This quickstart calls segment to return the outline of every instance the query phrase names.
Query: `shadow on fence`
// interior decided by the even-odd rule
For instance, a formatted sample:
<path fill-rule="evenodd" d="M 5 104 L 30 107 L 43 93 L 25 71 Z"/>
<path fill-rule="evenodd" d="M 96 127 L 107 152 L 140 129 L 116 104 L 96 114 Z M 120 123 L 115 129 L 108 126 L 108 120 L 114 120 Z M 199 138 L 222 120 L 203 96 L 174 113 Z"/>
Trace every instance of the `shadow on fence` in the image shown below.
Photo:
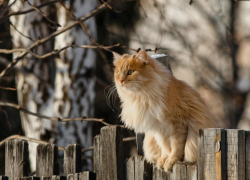
<path fill-rule="evenodd" d="M 17 139 L 13 140 L 8 140 L 5 144 L 5 176 L 0 176 L 0 180 L 67 180 L 146 180 L 203 180 L 237 179 L 241 180 L 250 179 L 250 132 L 241 130 L 209 129 L 200 130 L 198 145 L 198 163 L 178 162 L 175 164 L 171 173 L 167 173 L 158 169 L 146 162 L 143 156 L 139 155 L 125 160 L 123 153 L 123 137 L 122 128 L 118 126 L 109 126 L 101 129 L 101 134 L 96 136 L 94 140 L 94 172 L 85 171 L 81 173 L 81 147 L 75 144 L 67 146 L 64 151 L 64 176 L 59 176 L 58 153 L 58 147 L 53 144 L 41 144 L 37 146 L 36 165 L 36 176 L 28 176 L 28 144 L 26 141 Z"/>

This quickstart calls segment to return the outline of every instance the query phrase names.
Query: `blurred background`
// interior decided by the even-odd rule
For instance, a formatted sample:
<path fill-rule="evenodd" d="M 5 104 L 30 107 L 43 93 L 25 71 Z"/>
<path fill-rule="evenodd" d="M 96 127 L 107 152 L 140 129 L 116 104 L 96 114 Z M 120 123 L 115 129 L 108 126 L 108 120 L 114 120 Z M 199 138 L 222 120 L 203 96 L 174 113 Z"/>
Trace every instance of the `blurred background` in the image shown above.
<path fill-rule="evenodd" d="M 237 128 L 250 130 L 250 5 L 250 1 L 210 0 L 131 0 L 115 1 L 93 0 L 89 1 L 77 0 L 42 0 L 31 0 L 27 1 L 15 0 L 2 0 L 0 4 L 0 103 L 0 141 L 15 134 L 46 141 L 65 147 L 69 144 L 76 143 L 81 144 L 82 148 L 87 148 L 93 145 L 93 137 L 99 133 L 103 124 L 99 122 L 82 121 L 73 121 L 65 123 L 52 121 L 19 110 L 23 109 L 49 117 L 64 118 L 102 118 L 110 124 L 121 124 L 119 119 L 120 109 L 119 99 L 114 91 L 111 97 L 108 94 L 112 92 L 113 76 L 112 54 L 110 50 L 120 53 L 135 53 L 139 48 L 148 50 L 149 54 L 153 54 L 155 49 L 159 53 L 165 53 L 170 57 L 172 69 L 175 77 L 185 81 L 197 90 L 205 100 L 211 112 L 221 128 Z M 4 71 L 9 64 L 33 44 L 64 29 L 90 13 L 90 18 L 75 26 L 66 30 L 33 48 L 7 73 Z M 31 173 L 35 170 L 36 143 L 29 143 Z M 92 170 L 92 152 L 88 151 L 83 158 L 83 169 Z M 0 149 L 0 174 L 4 174 L 4 145 Z M 62 50 L 59 54 L 55 51 L 70 45 L 76 46 L 85 45 L 92 45 L 100 48 L 79 48 L 73 47 Z M 20 106 L 19 109 L 4 105 L 7 101 Z M 134 136 L 132 131 L 124 130 L 124 137 Z M 133 141 L 127 142 L 127 147 L 136 145 Z M 126 151 L 126 156 L 130 156 L 134 151 Z M 116 45 L 109 49 L 99 47 Z M 55 52 L 47 56 L 40 57 L 49 52 Z M 92 14 L 92 12 L 99 7 L 98 13 Z M 3 49 L 14 50 L 10 53 Z M 61 151 L 60 156 L 62 161 L 63 154 Z"/>

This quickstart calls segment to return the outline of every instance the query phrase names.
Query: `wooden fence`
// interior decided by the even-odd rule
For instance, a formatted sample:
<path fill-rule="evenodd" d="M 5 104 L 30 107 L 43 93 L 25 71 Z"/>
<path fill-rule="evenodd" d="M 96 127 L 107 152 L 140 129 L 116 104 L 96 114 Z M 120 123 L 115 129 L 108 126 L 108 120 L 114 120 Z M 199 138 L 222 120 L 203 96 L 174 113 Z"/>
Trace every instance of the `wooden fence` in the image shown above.
<path fill-rule="evenodd" d="M 23 140 L 17 139 L 5 141 L 5 176 L 0 176 L 0 180 L 65 180 L 138 180 L 204 180 L 219 180 L 223 179 L 234 180 L 250 180 L 250 131 L 217 129 L 208 129 L 200 130 L 198 145 L 198 163 L 178 162 L 174 165 L 171 173 L 166 173 L 147 163 L 143 156 L 140 155 L 124 160 L 123 135 L 121 126 L 108 126 L 102 128 L 100 135 L 97 135 L 94 140 L 94 172 L 81 172 L 81 147 L 75 144 L 69 145 L 64 149 L 64 176 L 59 176 L 58 151 L 58 147 L 53 144 L 39 144 L 37 148 L 36 163 L 36 172 L 35 176 L 28 176 L 28 143 Z M 140 153 L 142 153 L 141 148 L 141 142 L 138 142 Z"/>

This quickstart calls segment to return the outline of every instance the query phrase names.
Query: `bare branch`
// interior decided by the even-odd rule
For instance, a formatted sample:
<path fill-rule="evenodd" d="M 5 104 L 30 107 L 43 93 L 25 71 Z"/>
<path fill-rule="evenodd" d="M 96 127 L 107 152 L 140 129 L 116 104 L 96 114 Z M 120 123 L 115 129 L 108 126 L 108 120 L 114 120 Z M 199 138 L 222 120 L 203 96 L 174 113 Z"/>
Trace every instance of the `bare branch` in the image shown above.
<path fill-rule="evenodd" d="M 37 143 L 42 144 L 50 144 L 49 142 L 41 140 L 36 139 L 23 136 L 19 135 L 13 135 L 11 136 L 10 136 L 6 138 L 0 142 L 0 147 L 4 145 L 4 144 L 7 140 L 16 139 L 22 139 L 28 141 Z M 64 147 L 58 146 L 58 149 L 64 151 Z"/>
<path fill-rule="evenodd" d="M 0 49 L 0 53 L 9 54 L 16 52 L 27 52 L 31 54 L 33 56 L 39 59 L 42 59 L 47 58 L 51 56 L 56 55 L 65 50 L 69 48 L 81 48 L 98 49 L 104 49 L 106 50 L 114 47 L 118 47 L 121 46 L 119 43 L 114 45 L 109 46 L 105 46 L 99 45 L 101 46 L 84 45 L 71 45 L 63 47 L 64 48 L 57 49 L 43 55 L 39 55 L 34 53 L 33 52 L 22 48 L 13 49 L 7 50 L 9 49 Z"/>
<path fill-rule="evenodd" d="M 104 119 L 92 118 L 81 117 L 77 118 L 68 118 L 62 119 L 58 117 L 51 117 L 44 115 L 42 115 L 38 113 L 32 112 L 16 104 L 7 102 L 0 102 L 0 106 L 4 106 L 16 108 L 16 109 L 25 113 L 28 114 L 41 118 L 49 120 L 56 122 L 62 122 L 79 121 L 90 121 L 99 122 L 107 126 L 111 126 L 114 124 L 110 124 L 104 121 Z M 122 125 L 120 126 L 124 128 L 124 126 Z"/>
<path fill-rule="evenodd" d="M 21 139 L 31 142 L 42 144 L 52 144 L 49 142 L 45 141 L 32 138 L 27 137 L 25 136 L 17 135 L 13 135 L 11 136 L 10 136 L 1 141 L 0 142 L 0 147 L 4 145 L 4 144 L 7 140 L 16 139 Z M 128 138 L 123 138 L 123 141 L 132 141 L 136 140 L 136 137 L 126 137 Z M 90 146 L 92 147 L 89 147 L 85 149 L 81 149 L 82 154 L 83 153 L 94 149 L 94 146 Z M 64 151 L 65 149 L 65 148 L 61 146 L 57 146 L 58 148 L 58 150 Z"/>
<path fill-rule="evenodd" d="M 61 27 L 61 25 L 55 22 L 48 18 L 48 16 L 38 8 L 34 6 L 27 0 L 25 0 L 30 6 L 40 14 L 48 20 L 46 21 L 48 21 L 53 24 L 55 25 L 55 29 L 57 27 Z"/>
<path fill-rule="evenodd" d="M 29 47 L 28 50 L 29 51 L 38 46 L 48 41 L 62 33 L 70 29 L 80 23 L 87 20 L 88 19 L 95 15 L 99 13 L 107 7 L 104 5 L 102 5 L 100 6 L 87 15 L 81 18 L 80 17 L 80 21 L 76 21 L 68 25 L 57 31 L 46 37 L 42 39 L 38 40 Z M 19 61 L 29 53 L 27 52 L 22 52 L 20 55 L 9 64 L 8 65 L 1 73 L 0 76 L 0 84 L 4 76 L 6 76 Z"/>
<path fill-rule="evenodd" d="M 25 35 L 14 26 L 11 21 L 9 21 L 10 25 L 20 34 L 24 37 L 29 39 L 34 42 L 36 41 L 34 40 L 30 37 L 26 35 Z"/>
<path fill-rule="evenodd" d="M 104 4 L 110 9 L 117 13 L 121 13 L 121 11 L 118 11 L 116 10 L 112 7 L 106 2 L 103 0 L 101 0 L 103 4 Z"/>
<path fill-rule="evenodd" d="M 7 90 L 16 91 L 16 88 L 4 87 L 0 86 L 0 90 L 1 89 Z"/>
<path fill-rule="evenodd" d="M 23 15 L 29 13 L 33 11 L 34 11 L 36 10 L 32 8 L 24 11 L 17 12 L 13 12 L 1 18 L 0 17 L 0 22 L 2 22 L 12 16 Z M 41 8 L 50 4 L 56 3 L 58 1 L 55 0 L 53 1 L 47 2 L 38 6 L 34 6 L 37 8 Z"/>

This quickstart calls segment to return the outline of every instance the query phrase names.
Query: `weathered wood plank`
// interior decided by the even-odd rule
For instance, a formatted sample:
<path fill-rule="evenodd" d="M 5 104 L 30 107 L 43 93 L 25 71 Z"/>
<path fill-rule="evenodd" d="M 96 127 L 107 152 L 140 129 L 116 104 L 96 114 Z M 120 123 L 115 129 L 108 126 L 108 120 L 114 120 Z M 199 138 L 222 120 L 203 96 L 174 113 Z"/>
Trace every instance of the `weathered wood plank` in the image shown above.
<path fill-rule="evenodd" d="M 64 176 L 52 175 L 54 176 L 47 176 L 49 177 L 45 176 L 43 176 L 42 175 L 41 180 L 66 180 L 68 179 Z"/>
<path fill-rule="evenodd" d="M 26 177 L 15 178 L 15 180 L 40 180 L 40 177 L 30 176 L 24 176 Z"/>
<path fill-rule="evenodd" d="M 227 179 L 230 180 L 245 180 L 245 131 L 241 130 L 231 129 L 229 129 L 226 131 L 227 135 Z"/>
<path fill-rule="evenodd" d="M 125 180 L 134 180 L 135 178 L 135 164 L 134 164 L 135 162 L 134 157 L 130 157 L 126 162 L 125 169 Z"/>
<path fill-rule="evenodd" d="M 152 180 L 170 180 L 170 173 L 167 173 L 163 170 L 158 169 L 155 165 L 153 168 L 153 171 Z"/>
<path fill-rule="evenodd" d="M 170 180 L 187 180 L 187 169 L 185 163 L 180 162 L 176 162 L 173 166 L 172 173 L 170 173 Z"/>
<path fill-rule="evenodd" d="M 9 179 L 8 176 L 0 176 L 0 180 L 8 180 Z"/>
<path fill-rule="evenodd" d="M 64 175 L 72 174 L 77 173 L 81 171 L 81 146 L 76 144 L 70 144 L 65 148 L 64 155 Z"/>
<path fill-rule="evenodd" d="M 199 131 L 198 148 L 198 178 L 199 180 L 214 179 L 222 180 L 226 179 L 226 165 L 225 167 L 226 161 L 226 133 L 224 129 L 214 129 L 210 128 L 212 129 L 202 129 Z"/>
<path fill-rule="evenodd" d="M 136 156 L 134 157 L 135 173 L 135 180 L 151 180 L 152 178 L 152 168 L 151 164 L 148 163 L 143 156 Z"/>
<path fill-rule="evenodd" d="M 152 178 L 152 168 L 151 164 L 147 162 L 143 156 L 136 156 L 128 159 L 126 163 L 126 180 L 151 180 Z"/>
<path fill-rule="evenodd" d="M 246 148 L 245 146 L 246 152 L 246 173 L 245 177 L 246 175 L 246 180 L 250 180 L 250 131 L 246 131 L 245 137 L 246 141 Z"/>
<path fill-rule="evenodd" d="M 53 177 L 53 175 L 58 175 L 59 173 L 58 154 L 58 148 L 56 145 L 52 144 L 40 144 L 37 146 L 36 165 L 36 176 L 40 177 L 44 176 L 44 178 L 46 178 L 52 176 L 51 178 L 59 178 L 58 176 Z"/>
<path fill-rule="evenodd" d="M 197 180 L 198 178 L 197 165 L 195 164 L 188 164 L 187 167 L 187 180 Z"/>
<path fill-rule="evenodd" d="M 28 159 L 29 155 L 28 150 L 28 145 L 27 141 L 22 140 L 18 139 L 13 139 L 15 140 L 9 140 L 5 142 L 5 175 L 8 176 L 9 180 L 13 180 L 17 177 L 29 176 L 28 175 Z"/>
<path fill-rule="evenodd" d="M 122 128 L 119 126 L 107 126 L 109 127 L 104 127 L 101 129 L 100 142 L 100 162 L 101 176 L 101 180 L 111 180 L 109 179 L 116 180 L 123 180 L 124 178 L 124 165 L 123 144 L 123 139 Z"/>
<path fill-rule="evenodd" d="M 96 180 L 96 174 L 92 172 L 88 171 L 84 171 L 86 172 L 82 172 L 73 174 L 68 174 L 67 176 L 67 180 Z"/>
<path fill-rule="evenodd" d="M 96 180 L 101 180 L 100 160 L 100 135 L 96 135 L 98 136 L 95 136 L 94 141 L 94 171 L 96 174 Z"/>
<path fill-rule="evenodd" d="M 96 180 L 96 173 L 90 172 L 91 171 L 87 171 L 79 173 L 78 172 L 79 176 L 79 180 Z"/>

